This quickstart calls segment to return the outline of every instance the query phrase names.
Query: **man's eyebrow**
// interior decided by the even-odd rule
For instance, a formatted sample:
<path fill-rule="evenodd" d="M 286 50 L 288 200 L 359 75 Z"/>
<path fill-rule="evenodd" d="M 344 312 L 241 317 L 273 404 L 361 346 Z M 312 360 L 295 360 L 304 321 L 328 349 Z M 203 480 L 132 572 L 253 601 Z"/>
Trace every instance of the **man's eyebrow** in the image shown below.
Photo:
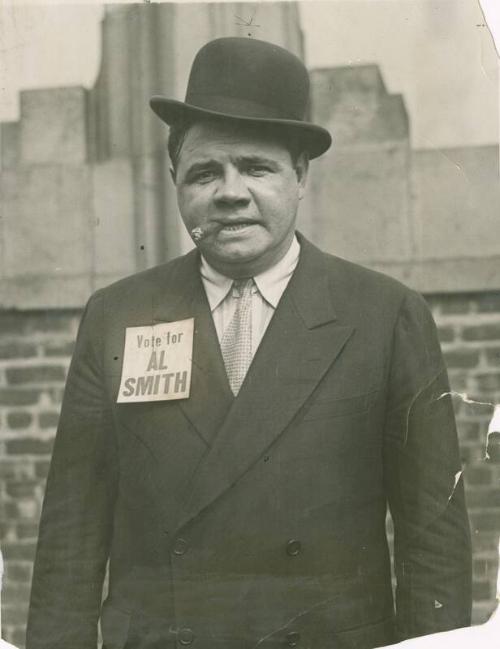
<path fill-rule="evenodd" d="M 236 157 L 235 161 L 238 166 L 245 167 L 251 165 L 262 165 L 267 166 L 274 170 L 279 169 L 280 165 L 277 161 L 260 155 L 244 155 Z M 209 169 L 219 169 L 222 165 L 214 159 L 207 159 L 205 160 L 197 161 L 187 168 L 184 177 L 187 179 L 191 178 L 199 172 Z"/>
<path fill-rule="evenodd" d="M 263 156 L 255 155 L 251 155 L 247 156 L 242 156 L 237 158 L 238 164 L 242 164 L 246 165 L 251 164 L 256 164 L 265 165 L 270 167 L 274 169 L 280 167 L 279 163 L 275 160 Z"/>

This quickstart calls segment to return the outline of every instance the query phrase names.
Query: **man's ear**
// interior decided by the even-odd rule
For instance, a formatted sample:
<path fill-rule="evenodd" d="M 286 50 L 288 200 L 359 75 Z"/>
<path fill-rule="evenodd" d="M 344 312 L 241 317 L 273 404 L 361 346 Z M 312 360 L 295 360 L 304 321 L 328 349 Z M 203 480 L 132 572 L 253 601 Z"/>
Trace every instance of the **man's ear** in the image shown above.
<path fill-rule="evenodd" d="M 169 169 L 170 175 L 174 184 L 176 184 L 176 173 L 173 167 L 171 166 Z"/>
<path fill-rule="evenodd" d="M 299 188 L 298 189 L 299 200 L 303 198 L 305 191 L 306 184 L 308 172 L 309 162 L 309 158 L 307 152 L 301 152 L 298 157 L 295 166 L 295 170 L 297 175 Z"/>

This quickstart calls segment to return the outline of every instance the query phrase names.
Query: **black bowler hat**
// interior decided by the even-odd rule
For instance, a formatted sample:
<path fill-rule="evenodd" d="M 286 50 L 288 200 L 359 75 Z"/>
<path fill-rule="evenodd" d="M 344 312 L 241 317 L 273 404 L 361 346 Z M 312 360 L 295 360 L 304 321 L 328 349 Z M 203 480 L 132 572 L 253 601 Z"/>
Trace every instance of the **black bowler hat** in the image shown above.
<path fill-rule="evenodd" d="M 160 96 L 153 96 L 150 101 L 151 107 L 160 118 L 170 125 L 201 116 L 224 117 L 243 121 L 273 124 L 292 129 L 298 136 L 312 159 L 325 152 L 331 144 L 331 136 L 326 129 L 304 120 L 309 98 L 309 77 L 303 62 L 290 52 L 274 44 L 250 38 L 229 37 L 213 40 L 202 47 L 196 56 L 191 69 L 185 103 Z"/>

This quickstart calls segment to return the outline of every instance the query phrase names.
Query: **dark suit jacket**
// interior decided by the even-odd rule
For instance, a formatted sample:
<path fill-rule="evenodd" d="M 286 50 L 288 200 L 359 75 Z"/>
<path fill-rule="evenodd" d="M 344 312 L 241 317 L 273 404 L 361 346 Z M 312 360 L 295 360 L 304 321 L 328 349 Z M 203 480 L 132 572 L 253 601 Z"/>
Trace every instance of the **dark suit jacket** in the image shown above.
<path fill-rule="evenodd" d="M 302 239 L 301 260 L 282 298 L 236 400 L 230 392 L 209 308 L 198 272 L 197 251 L 95 293 L 84 314 L 69 375 L 44 504 L 33 584 L 27 649 L 90 649 L 95 646 L 103 579 L 109 556 L 109 593 L 102 608 L 102 631 L 106 649 L 154 649 L 191 645 L 205 649 L 244 649 L 286 646 L 308 649 L 367 649 L 402 638 L 470 624 L 470 540 L 461 479 L 455 484 L 460 465 L 454 420 L 447 379 L 432 319 L 422 297 L 393 280 L 323 253 Z M 116 404 L 126 327 L 195 317 L 192 387 L 190 399 L 152 403 Z M 389 555 L 385 529 L 387 501 L 395 523 L 397 615 L 393 611 Z"/>

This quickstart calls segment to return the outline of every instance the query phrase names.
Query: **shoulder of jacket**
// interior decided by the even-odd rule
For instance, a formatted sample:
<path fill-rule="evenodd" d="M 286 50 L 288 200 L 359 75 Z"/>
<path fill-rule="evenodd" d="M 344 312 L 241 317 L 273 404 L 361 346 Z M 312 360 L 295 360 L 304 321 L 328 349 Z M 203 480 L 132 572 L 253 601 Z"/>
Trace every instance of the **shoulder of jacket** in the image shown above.
<path fill-rule="evenodd" d="M 331 283 L 342 285 L 358 297 L 362 297 L 367 300 L 371 298 L 387 300 L 396 304 L 402 304 L 405 300 L 414 298 L 418 301 L 423 300 L 420 294 L 400 281 L 382 272 L 371 269 L 359 264 L 328 253 L 322 252 Z"/>
<path fill-rule="evenodd" d="M 123 297 L 129 298 L 135 295 L 146 293 L 160 285 L 168 291 L 170 285 L 175 284 L 181 272 L 185 271 L 186 265 L 197 251 L 192 251 L 184 255 L 173 259 L 167 262 L 125 277 L 95 291 L 91 298 L 92 299 L 100 298 L 107 302 L 114 301 Z"/>

